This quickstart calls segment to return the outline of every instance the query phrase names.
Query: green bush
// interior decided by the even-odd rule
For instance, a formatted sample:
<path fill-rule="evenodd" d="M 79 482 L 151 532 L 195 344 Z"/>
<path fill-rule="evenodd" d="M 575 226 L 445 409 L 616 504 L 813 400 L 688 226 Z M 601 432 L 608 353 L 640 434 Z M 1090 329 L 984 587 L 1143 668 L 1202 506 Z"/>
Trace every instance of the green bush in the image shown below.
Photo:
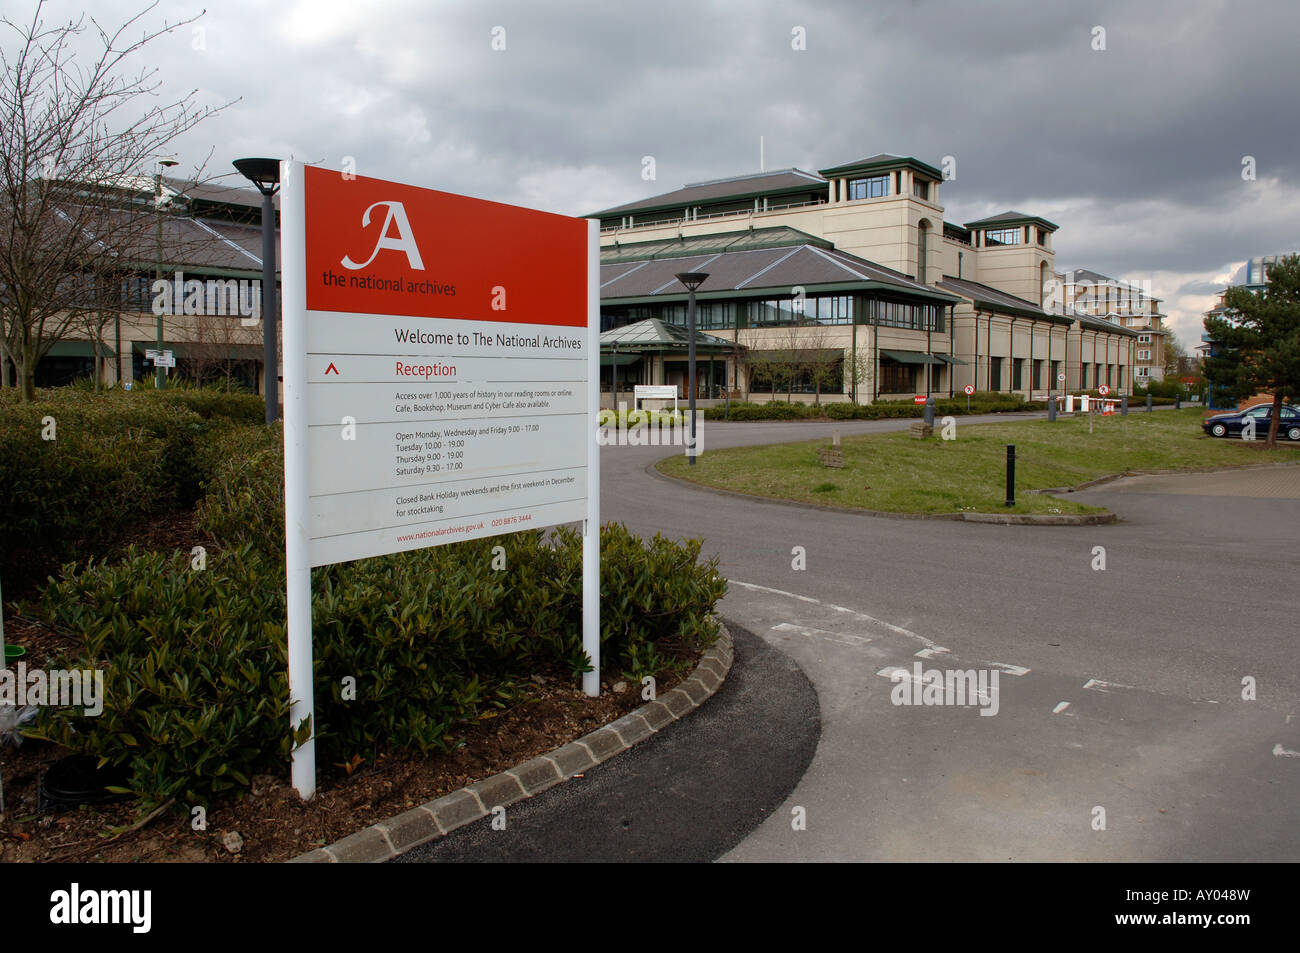
<path fill-rule="evenodd" d="M 191 569 L 188 555 L 136 554 L 119 563 L 94 562 L 81 572 L 69 571 L 43 593 L 40 610 L 45 621 L 80 634 L 81 646 L 63 665 L 104 667 L 107 703 L 98 718 L 70 709 L 46 709 L 36 730 L 40 736 L 128 769 L 130 791 L 151 804 L 174 797 L 203 802 L 246 784 L 259 770 L 281 771 L 289 750 L 283 563 L 247 545 L 211 556 L 204 571 Z M 577 674 L 586 665 L 581 643 L 581 537 L 562 528 L 548 538 L 536 530 L 325 567 L 312 574 L 318 750 L 322 762 L 338 764 L 371 757 L 381 745 L 426 752 L 453 747 L 463 724 L 514 694 L 528 675 L 549 662 Z M 726 590 L 715 561 L 699 562 L 700 542 L 643 541 L 618 524 L 602 527 L 602 668 L 634 677 L 661 672 L 674 661 L 664 643 L 706 645 L 716 634 L 710 614 Z M 493 546 L 504 546 L 505 569 L 493 569 Z M 342 686 L 353 678 L 356 698 L 346 701 Z"/>
<path fill-rule="evenodd" d="M 191 504 L 200 491 L 194 450 L 204 422 L 180 406 L 130 401 L 130 395 L 89 395 L 70 392 L 45 400 L 52 392 L 44 392 L 40 401 L 22 405 L 8 399 L 0 404 L 0 485 L 7 487 L 0 499 L 0 571 L 15 593 L 68 559 L 101 555 L 129 532 L 149 520 Z"/>
<path fill-rule="evenodd" d="M 855 404 L 845 401 L 828 401 L 818 405 L 794 404 L 783 402 L 766 403 L 732 402 L 730 410 L 730 419 L 735 421 L 809 419 L 826 419 L 830 420 L 916 418 L 924 416 L 924 407 L 911 400 L 879 400 L 869 404 Z M 982 414 L 1046 409 L 1046 402 L 1026 402 L 1020 395 L 986 391 L 972 393 L 968 411 L 965 395 L 949 398 L 936 394 L 936 414 L 941 415 Z M 705 418 L 711 420 L 724 419 L 724 407 L 718 406 L 705 409 Z"/>
<path fill-rule="evenodd" d="M 262 448 L 282 442 L 280 427 L 265 428 L 261 398 L 207 390 L 180 390 L 131 392 L 115 389 L 96 394 L 73 388 L 42 389 L 34 403 L 21 404 L 14 389 L 0 390 L 0 482 L 9 489 L 0 502 L 0 571 L 18 593 L 68 559 L 104 556 L 145 522 L 194 508 L 217 467 L 239 457 L 246 446 Z M 53 440 L 43 440 L 46 418 L 53 418 Z"/>
<path fill-rule="evenodd" d="M 196 507 L 197 526 L 229 549 L 249 544 L 273 559 L 283 560 L 285 551 L 284 520 L 283 434 L 281 422 L 269 427 L 231 427 L 214 431 L 205 445 L 198 462 L 206 471 L 205 494 Z"/>
<path fill-rule="evenodd" d="M 205 571 L 191 570 L 188 552 L 172 555 L 130 553 L 119 563 L 92 562 L 81 573 L 69 573 L 44 591 L 41 608 L 45 620 L 80 634 L 79 651 L 59 662 L 63 666 L 104 668 L 105 707 L 99 716 L 86 716 L 81 709 L 43 709 L 34 734 L 128 770 L 128 790 L 154 804 L 175 797 L 199 802 L 246 785 L 258 771 L 281 769 L 289 754 L 287 665 L 283 580 L 268 579 L 266 561 L 247 550 L 212 556 Z"/>

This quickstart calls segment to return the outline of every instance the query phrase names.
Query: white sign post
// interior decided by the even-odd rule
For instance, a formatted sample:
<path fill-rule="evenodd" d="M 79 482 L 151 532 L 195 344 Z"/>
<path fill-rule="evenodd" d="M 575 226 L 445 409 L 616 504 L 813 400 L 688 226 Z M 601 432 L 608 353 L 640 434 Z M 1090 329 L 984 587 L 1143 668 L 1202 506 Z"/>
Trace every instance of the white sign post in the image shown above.
<path fill-rule="evenodd" d="M 305 800 L 315 791 L 310 573 L 316 566 L 571 522 L 583 522 L 583 643 L 593 667 L 582 679 L 587 695 L 599 694 L 599 223 L 282 162 L 282 258 L 284 322 L 286 554 L 291 727 L 304 737 L 293 753 L 293 785 Z"/>

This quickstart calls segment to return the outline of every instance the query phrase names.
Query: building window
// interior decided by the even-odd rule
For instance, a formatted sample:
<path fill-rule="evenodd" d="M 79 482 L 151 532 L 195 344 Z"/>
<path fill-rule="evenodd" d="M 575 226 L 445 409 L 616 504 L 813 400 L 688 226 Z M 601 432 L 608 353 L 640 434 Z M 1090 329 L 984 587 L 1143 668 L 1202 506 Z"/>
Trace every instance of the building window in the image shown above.
<path fill-rule="evenodd" d="M 855 200 L 885 196 L 889 194 L 889 175 L 882 175 L 868 178 L 849 180 L 849 200 Z"/>
<path fill-rule="evenodd" d="M 1042 389 L 1042 373 L 1044 361 L 1036 358 L 1033 362 L 1031 383 L 1030 384 L 1031 389 Z"/>
<path fill-rule="evenodd" d="M 1081 363 L 1080 388 L 1083 389 L 1088 389 L 1089 385 L 1089 370 L 1091 366 L 1088 362 Z"/>
<path fill-rule="evenodd" d="M 986 245 L 1012 245 L 1020 243 L 1020 228 L 1008 228 L 1006 229 L 994 229 L 986 230 L 985 235 L 985 241 Z"/>
<path fill-rule="evenodd" d="M 1018 390 L 1023 389 L 1023 380 L 1024 358 L 1014 358 L 1012 364 L 1012 390 Z"/>
<path fill-rule="evenodd" d="M 748 360 L 749 390 L 753 392 L 788 393 L 834 393 L 843 391 L 843 353 L 828 349 L 792 355 L 789 350 L 758 351 L 749 352 Z"/>
<path fill-rule="evenodd" d="M 1037 227 L 1037 244 L 1044 247 L 1047 243 L 1047 230 L 1041 227 Z"/>
<path fill-rule="evenodd" d="M 1151 360 L 1151 355 L 1152 353 L 1150 349 L 1140 349 L 1137 353 L 1138 360 L 1145 361 Z"/>
<path fill-rule="evenodd" d="M 1151 335 L 1147 334 L 1139 335 L 1138 340 L 1140 344 L 1146 344 L 1151 342 Z M 1136 323 L 1136 318 L 1131 323 Z"/>
<path fill-rule="evenodd" d="M 1002 388 L 1001 384 L 1002 374 L 1002 366 L 1003 358 L 999 357 L 990 357 L 989 376 L 989 390 L 994 391 L 1000 391 Z"/>
<path fill-rule="evenodd" d="M 867 302 L 867 318 L 869 322 L 877 325 L 922 330 L 942 331 L 941 308 L 930 305 L 914 305 L 873 299 Z"/>
<path fill-rule="evenodd" d="M 1057 380 L 1060 374 L 1061 365 L 1061 361 L 1052 361 L 1050 365 L 1051 373 L 1051 379 L 1048 384 L 1049 389 L 1055 389 L 1059 383 L 1065 383 Z"/>
<path fill-rule="evenodd" d="M 888 358 L 882 358 L 880 362 L 880 372 L 879 393 L 911 393 L 915 392 L 916 365 L 898 363 Z"/>
<path fill-rule="evenodd" d="M 922 283 L 926 283 L 927 277 L 928 235 L 930 226 L 925 220 L 919 224 L 918 233 L 918 251 L 917 280 Z"/>
<path fill-rule="evenodd" d="M 931 182 L 915 178 L 913 180 L 913 195 L 918 198 L 928 201 L 930 197 L 930 190 Z"/>

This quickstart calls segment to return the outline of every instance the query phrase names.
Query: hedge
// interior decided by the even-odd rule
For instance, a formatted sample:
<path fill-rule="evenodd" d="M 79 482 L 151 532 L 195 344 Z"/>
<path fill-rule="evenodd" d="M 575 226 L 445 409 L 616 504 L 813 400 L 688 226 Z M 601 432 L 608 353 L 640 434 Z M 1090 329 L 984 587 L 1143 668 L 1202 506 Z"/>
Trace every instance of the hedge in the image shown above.
<path fill-rule="evenodd" d="M 817 405 L 776 401 L 769 403 L 731 402 L 729 419 L 735 421 L 809 419 L 828 419 L 833 420 L 907 418 L 924 417 L 924 406 L 913 402 L 880 400 L 870 404 L 856 404 L 848 402 L 829 402 Z M 1045 402 L 1025 402 L 1021 396 L 995 392 L 977 392 L 971 396 L 969 412 L 965 396 L 949 398 L 936 396 L 936 412 L 939 416 L 1007 412 L 1045 409 Z M 723 420 L 726 414 L 725 406 L 715 406 L 704 409 L 705 420 Z"/>
<path fill-rule="evenodd" d="M 104 669 L 107 699 L 103 714 L 88 717 L 80 709 L 45 709 L 35 734 L 126 769 L 128 790 L 149 805 L 175 798 L 203 803 L 245 788 L 255 773 L 282 770 L 289 753 L 286 645 L 282 428 L 240 425 L 218 404 L 207 419 L 173 399 L 137 401 L 132 394 L 84 396 L 0 408 L 0 451 L 11 485 L 23 491 L 2 515 L 6 546 L 28 534 L 28 546 L 76 556 L 43 591 L 36 611 L 47 625 L 75 634 L 79 643 L 55 667 Z M 424 752 L 449 750 L 458 743 L 467 724 L 526 689 L 528 675 L 551 666 L 575 676 L 587 665 L 581 642 L 582 546 L 577 531 L 561 527 L 549 533 L 531 531 L 322 567 L 312 573 L 317 728 L 322 764 L 349 764 L 373 757 L 382 746 Z M 704 645 L 716 635 L 712 612 L 727 588 L 714 560 L 700 562 L 700 541 L 642 540 L 620 525 L 602 527 L 602 668 L 635 679 L 678 667 L 682 645 Z M 197 523 L 211 549 L 204 568 L 193 566 L 188 546 L 172 555 L 128 549 L 122 558 L 108 558 L 114 528 L 145 518 L 172 517 L 185 510 L 184 480 L 198 486 Z M 57 417 L 57 440 L 39 440 L 40 417 Z"/>
<path fill-rule="evenodd" d="M 34 735 L 127 769 L 129 792 L 151 805 L 173 797 L 204 803 L 247 785 L 255 773 L 282 770 L 289 753 L 284 566 L 250 545 L 212 554 L 204 570 L 193 569 L 188 554 L 136 553 L 117 563 L 98 561 L 48 586 L 39 608 L 45 622 L 80 634 L 80 644 L 60 666 L 104 668 L 106 704 L 97 717 L 77 709 L 44 709 Z M 313 626 L 318 752 L 323 764 L 370 760 L 383 745 L 426 753 L 456 747 L 467 723 L 517 694 L 528 675 L 551 663 L 578 675 L 586 665 L 581 643 L 582 563 L 580 535 L 561 529 L 549 539 L 536 530 L 325 567 L 313 573 Z M 703 646 L 717 634 L 710 615 L 727 588 L 714 560 L 699 563 L 699 542 L 643 541 L 618 524 L 602 527 L 602 651 L 605 669 L 633 679 L 664 669 L 663 640 Z M 494 545 L 504 547 L 505 569 L 494 569 Z"/>

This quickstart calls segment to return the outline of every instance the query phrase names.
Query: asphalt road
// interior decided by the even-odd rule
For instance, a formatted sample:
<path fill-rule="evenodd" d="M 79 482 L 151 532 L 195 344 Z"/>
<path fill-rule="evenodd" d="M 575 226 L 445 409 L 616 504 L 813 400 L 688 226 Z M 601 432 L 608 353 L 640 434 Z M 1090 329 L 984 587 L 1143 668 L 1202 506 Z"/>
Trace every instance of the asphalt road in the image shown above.
<path fill-rule="evenodd" d="M 507 809 L 504 830 L 495 830 L 485 820 L 407 853 L 395 862 L 584 861 L 699 862 L 713 860 L 745 838 L 786 799 L 804 773 L 816 749 L 820 726 L 816 692 L 807 678 L 789 658 L 744 629 L 733 630 L 736 660 L 729 677 L 703 708 L 638 746 L 566 783 Z"/>
<path fill-rule="evenodd" d="M 733 731 L 731 765 L 756 787 L 717 797 L 676 799 L 663 815 L 675 829 L 694 834 L 721 826 L 740 838 L 708 837 L 700 851 L 677 847 L 669 857 L 736 861 L 967 860 L 1297 861 L 1300 857 L 1300 662 L 1297 528 L 1300 524 L 1300 487 L 1271 471 L 1253 471 L 1238 482 L 1203 476 L 1132 478 L 1080 495 L 1121 515 L 1120 524 L 1092 527 L 1033 527 L 883 519 L 720 496 L 661 479 L 646 469 L 672 448 L 606 447 L 602 452 L 602 516 L 647 534 L 702 538 L 732 585 L 721 612 L 793 660 L 815 688 L 822 726 L 815 755 L 803 773 L 798 750 L 748 757 L 753 736 L 722 694 L 665 734 L 602 768 L 603 784 L 570 783 L 512 811 L 522 839 L 505 854 L 477 825 L 442 842 L 445 858 L 566 857 L 556 846 L 568 815 L 614 846 L 602 858 L 639 856 L 610 824 L 657 813 L 651 802 L 676 786 L 696 786 L 691 743 L 700 731 L 713 747 Z M 907 421 L 706 425 L 705 451 L 743 443 L 778 442 L 905 428 Z M 980 671 L 991 682 L 974 705 L 896 704 L 899 668 L 909 674 L 918 663 L 925 669 Z M 757 696 L 766 719 L 798 718 L 801 704 L 777 686 Z M 740 651 L 731 678 L 746 691 L 750 658 Z M 776 806 L 766 773 L 793 787 Z M 806 550 L 806 570 L 792 567 L 795 546 Z M 796 806 L 806 812 L 806 830 L 790 824 Z M 1243 700 L 1243 679 L 1254 682 L 1255 699 Z M 636 822 L 654 840 L 663 829 Z M 767 818 L 750 831 L 755 810 Z M 1106 569 L 1094 569 L 1101 546 Z"/>
<path fill-rule="evenodd" d="M 638 531 L 702 537 L 733 584 L 721 610 L 794 657 L 818 688 L 824 726 L 817 756 L 784 807 L 725 857 L 730 860 L 1300 860 L 1300 681 L 1299 499 L 1178 493 L 1133 479 L 1080 495 L 1121 515 L 1120 524 L 1094 527 L 1033 527 L 881 519 L 723 497 L 664 481 L 645 472 L 664 448 L 609 447 L 602 453 L 603 518 L 622 520 Z M 1001 669 L 999 713 L 988 718 L 972 708 L 893 705 L 895 683 L 877 672 L 919 663 L 930 669 Z M 908 420 L 841 424 L 709 424 L 704 451 L 744 442 L 777 442 L 904 427 Z M 792 831 L 787 814 L 794 803 L 808 809 L 808 830 Z M 807 569 L 791 568 L 794 546 L 806 549 Z M 1246 677 L 1255 679 L 1256 701 L 1241 699 Z M 1106 569 L 1093 570 L 1096 546 L 1105 547 Z"/>

